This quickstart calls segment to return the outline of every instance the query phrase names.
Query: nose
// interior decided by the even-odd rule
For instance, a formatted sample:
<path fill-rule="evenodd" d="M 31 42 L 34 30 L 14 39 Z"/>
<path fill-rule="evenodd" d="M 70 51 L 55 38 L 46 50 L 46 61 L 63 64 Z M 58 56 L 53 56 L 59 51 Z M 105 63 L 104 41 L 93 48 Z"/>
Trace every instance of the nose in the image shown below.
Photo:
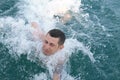
<path fill-rule="evenodd" d="M 44 47 L 45 49 L 49 49 L 50 48 L 49 44 L 45 44 Z"/>

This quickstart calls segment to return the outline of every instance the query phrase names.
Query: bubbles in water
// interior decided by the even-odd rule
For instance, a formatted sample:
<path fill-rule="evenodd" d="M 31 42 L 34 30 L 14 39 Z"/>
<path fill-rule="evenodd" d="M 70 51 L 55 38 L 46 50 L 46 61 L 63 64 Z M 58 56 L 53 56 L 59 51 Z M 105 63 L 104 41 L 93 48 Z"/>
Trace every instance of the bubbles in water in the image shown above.
<path fill-rule="evenodd" d="M 56 28 L 56 19 L 53 18 L 54 15 L 64 14 L 70 10 L 71 11 L 75 13 L 79 13 L 79 8 L 81 4 L 81 1 L 79 0 L 23 0 L 19 2 L 19 4 L 18 8 L 20 9 L 16 17 L 15 18 L 11 17 L 8 17 L 0 18 L 0 30 L 3 30 L 4 36 L 1 36 L 4 38 L 0 38 L 3 42 L 5 44 L 9 46 L 7 47 L 11 50 L 11 54 L 16 53 L 18 54 L 16 55 L 27 54 L 29 55 L 32 52 L 33 48 L 34 47 L 35 47 L 37 43 L 31 40 L 32 38 L 32 33 L 31 35 L 32 29 L 30 23 L 33 21 L 38 22 L 40 28 L 41 28 L 46 32 L 51 29 Z M 83 45 L 84 44 L 80 42 L 76 39 L 73 39 L 73 37 L 70 37 L 70 39 L 67 39 L 65 43 L 65 47 L 63 50 L 64 53 L 66 53 L 67 57 L 70 57 L 71 54 L 75 52 L 76 48 L 77 50 L 81 50 L 87 55 L 88 55 L 92 62 L 95 62 L 95 60 L 92 53 L 90 52 L 89 48 L 87 48 Z M 42 73 L 38 75 L 35 75 L 35 80 L 47 80 L 47 77 L 45 73 Z M 67 80 L 74 80 L 74 78 L 66 73 L 65 72 L 64 78 Z M 82 21 L 78 19 L 80 18 L 76 18 L 80 23 Z M 87 13 L 85 16 L 85 17 L 88 17 Z M 86 23 L 81 24 L 84 26 Z M 57 55 L 60 56 L 62 55 Z M 84 18 L 86 19 L 88 18 Z M 68 28 L 69 30 L 69 27 Z"/>
<path fill-rule="evenodd" d="M 29 28 L 25 25 L 25 21 L 22 19 L 15 18 L 17 19 L 15 19 L 11 17 L 7 17 L 5 18 L 1 18 L 0 20 L 2 24 L 1 25 L 5 26 L 1 28 L 2 32 L 3 33 L 4 33 L 3 39 L 3 43 L 7 45 L 8 45 L 9 48 L 12 49 L 13 52 L 18 53 L 18 55 L 28 52 L 30 51 L 28 51 L 30 48 L 29 44 L 30 46 L 32 42 L 32 41 L 29 40 L 28 37 L 29 36 L 28 33 L 31 34 L 29 33 L 30 29 L 30 26 Z"/>
<path fill-rule="evenodd" d="M 47 77 L 48 76 L 44 73 L 40 73 L 39 75 L 35 75 L 34 78 L 34 80 L 48 80 Z"/>

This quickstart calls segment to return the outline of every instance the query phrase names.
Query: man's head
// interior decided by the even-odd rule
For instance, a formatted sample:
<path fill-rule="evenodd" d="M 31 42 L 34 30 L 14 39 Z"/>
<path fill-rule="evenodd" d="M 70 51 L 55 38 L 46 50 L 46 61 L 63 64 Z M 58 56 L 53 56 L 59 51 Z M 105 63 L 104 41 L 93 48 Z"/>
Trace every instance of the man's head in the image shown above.
<path fill-rule="evenodd" d="M 60 30 L 56 29 L 53 29 L 51 30 L 46 34 L 43 45 L 42 49 L 44 54 L 49 56 L 50 55 L 51 55 L 62 49 L 64 46 L 65 38 L 66 38 L 64 33 Z"/>

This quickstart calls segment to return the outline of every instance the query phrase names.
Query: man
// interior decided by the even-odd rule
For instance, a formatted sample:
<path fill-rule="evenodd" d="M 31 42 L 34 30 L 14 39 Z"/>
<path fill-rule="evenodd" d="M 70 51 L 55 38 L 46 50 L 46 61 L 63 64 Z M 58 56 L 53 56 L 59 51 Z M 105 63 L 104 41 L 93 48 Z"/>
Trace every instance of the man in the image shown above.
<path fill-rule="evenodd" d="M 59 51 L 63 49 L 64 47 L 65 37 L 66 39 L 65 35 L 61 30 L 55 29 L 50 30 L 45 36 L 40 29 L 39 30 L 37 23 L 33 22 L 32 22 L 32 26 L 35 30 L 33 33 L 36 39 L 41 39 L 43 43 L 42 47 L 42 51 L 45 56 L 49 56 L 54 55 Z M 60 80 L 60 77 L 63 65 L 64 64 L 64 60 L 61 60 L 59 59 L 53 70 L 54 70 L 53 73 L 53 78 L 52 76 L 53 80 Z"/>

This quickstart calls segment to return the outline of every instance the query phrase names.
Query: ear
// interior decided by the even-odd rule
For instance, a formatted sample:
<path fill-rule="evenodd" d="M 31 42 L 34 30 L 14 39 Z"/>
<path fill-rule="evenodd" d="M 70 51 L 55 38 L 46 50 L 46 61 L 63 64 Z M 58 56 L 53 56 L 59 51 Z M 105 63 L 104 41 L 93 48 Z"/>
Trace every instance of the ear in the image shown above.
<path fill-rule="evenodd" d="M 64 45 L 60 45 L 60 49 L 63 49 L 64 47 Z"/>

